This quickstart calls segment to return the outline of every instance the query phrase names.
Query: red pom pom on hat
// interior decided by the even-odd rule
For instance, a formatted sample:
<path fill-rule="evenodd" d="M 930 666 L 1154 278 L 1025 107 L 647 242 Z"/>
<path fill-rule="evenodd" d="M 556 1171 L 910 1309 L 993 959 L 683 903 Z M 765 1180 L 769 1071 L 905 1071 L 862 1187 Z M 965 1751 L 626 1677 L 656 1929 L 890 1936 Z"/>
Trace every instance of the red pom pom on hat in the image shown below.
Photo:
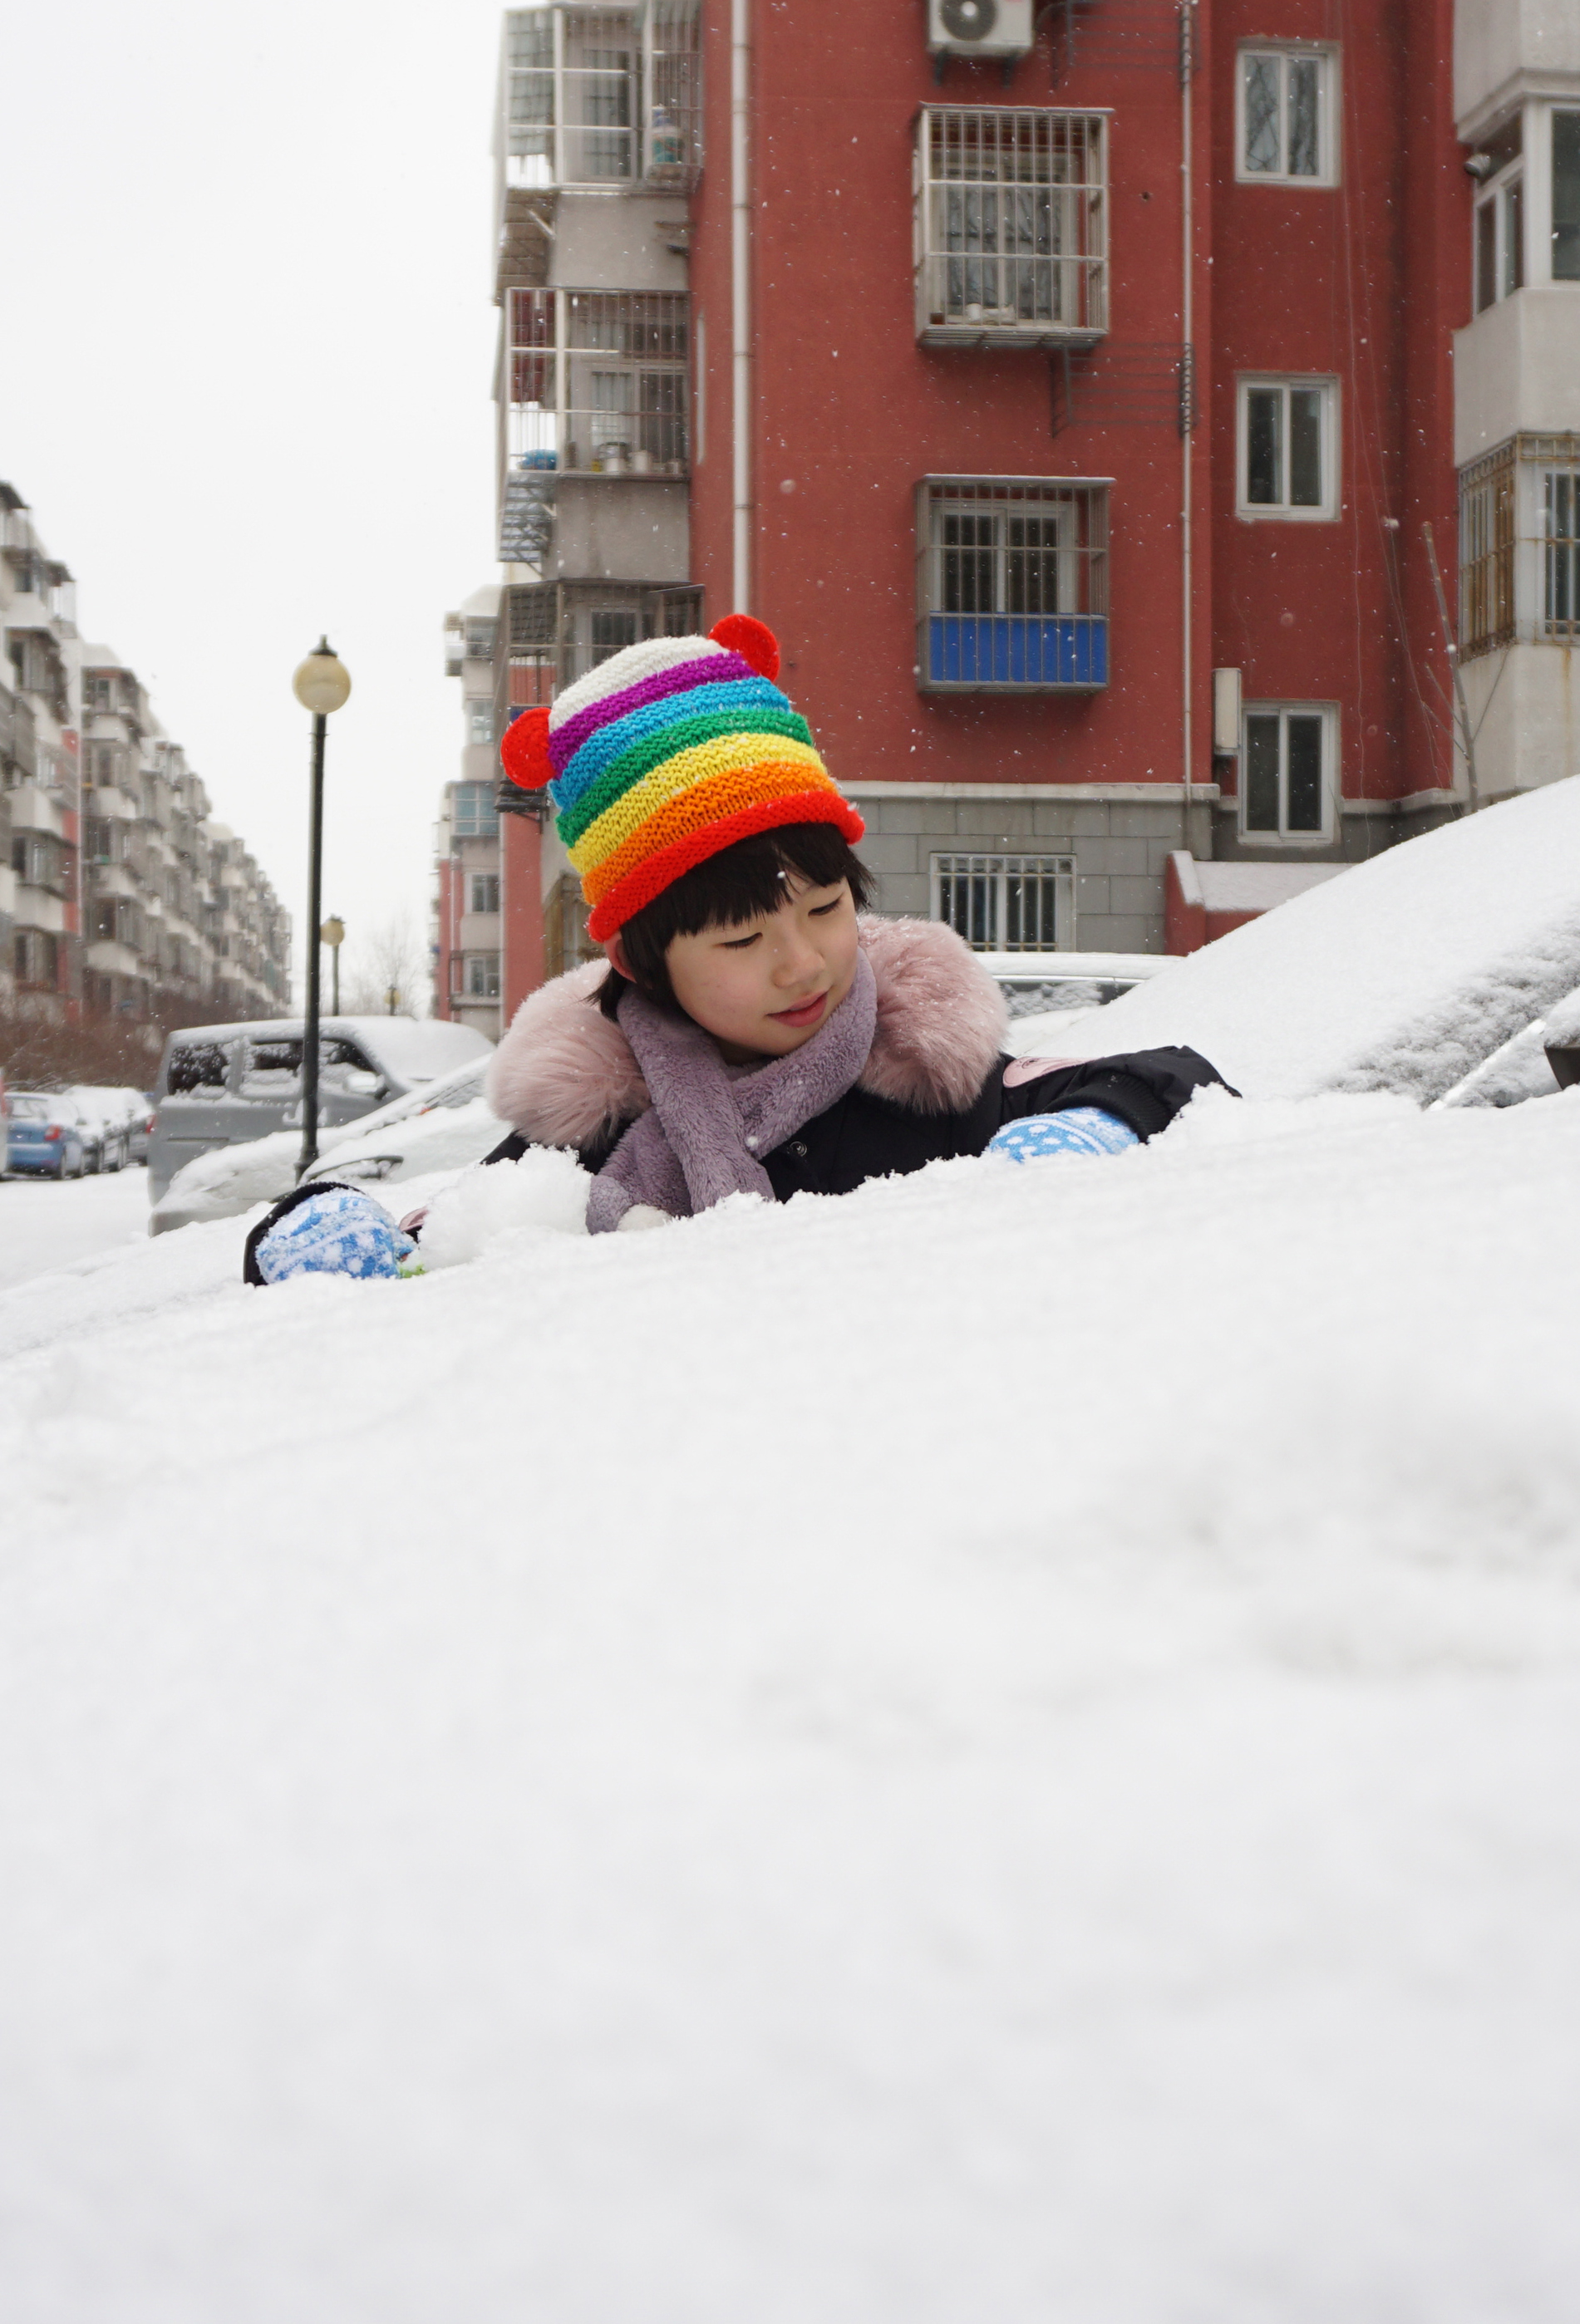
<path fill-rule="evenodd" d="M 525 710 L 512 722 L 501 742 L 500 757 L 504 772 L 512 782 L 526 790 L 541 788 L 552 779 L 554 770 L 548 748 L 550 711 L 545 706 Z"/>
<path fill-rule="evenodd" d="M 747 614 L 732 613 L 720 620 L 708 633 L 712 641 L 741 657 L 759 674 L 771 681 L 777 678 L 781 664 L 778 641 L 766 624 Z"/>

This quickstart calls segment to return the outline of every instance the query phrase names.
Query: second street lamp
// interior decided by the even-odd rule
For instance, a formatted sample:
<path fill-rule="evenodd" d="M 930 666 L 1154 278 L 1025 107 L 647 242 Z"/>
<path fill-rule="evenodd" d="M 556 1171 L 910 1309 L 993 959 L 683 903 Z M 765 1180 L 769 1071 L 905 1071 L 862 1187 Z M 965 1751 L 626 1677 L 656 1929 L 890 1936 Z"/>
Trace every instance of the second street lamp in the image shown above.
<path fill-rule="evenodd" d="M 317 1133 L 319 1064 L 321 885 L 324 761 L 328 716 L 343 706 L 351 692 L 351 678 L 324 637 L 295 671 L 292 687 L 299 702 L 313 715 L 310 850 L 310 891 L 307 924 L 311 935 L 308 949 L 307 1010 L 302 1049 L 302 1142 L 297 1174 L 299 1183 L 318 1158 Z"/>

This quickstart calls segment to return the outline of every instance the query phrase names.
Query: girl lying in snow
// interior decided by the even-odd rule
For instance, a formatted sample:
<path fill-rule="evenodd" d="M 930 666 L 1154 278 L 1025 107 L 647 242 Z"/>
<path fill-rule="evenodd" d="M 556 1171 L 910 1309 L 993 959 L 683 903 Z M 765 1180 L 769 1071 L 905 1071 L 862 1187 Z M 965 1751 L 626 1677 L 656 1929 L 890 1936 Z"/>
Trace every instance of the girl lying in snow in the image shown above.
<path fill-rule="evenodd" d="M 1156 1134 L 1216 1072 L 1191 1049 L 1169 1048 L 1082 1063 L 1011 1059 L 1001 1052 L 1007 1012 L 999 988 L 957 936 L 940 924 L 863 917 L 873 881 L 851 847 L 864 825 L 824 770 L 807 725 L 776 686 L 778 646 L 763 624 L 737 614 L 704 637 L 656 640 L 624 650 L 509 729 L 501 752 L 509 778 L 527 789 L 548 784 L 605 959 L 569 972 L 529 997 L 498 1046 L 486 1082 L 490 1104 L 515 1130 L 487 1159 L 517 1159 L 531 1145 L 573 1148 L 594 1178 L 586 1215 L 591 1233 L 660 1225 L 744 1191 L 782 1201 L 801 1191 L 835 1194 L 950 1156 L 1112 1153 Z M 247 1279 L 262 1283 L 297 1272 L 396 1273 L 411 1263 L 412 1247 L 373 1202 L 352 1190 L 301 1188 L 248 1238 Z"/>
<path fill-rule="evenodd" d="M 595 1177 L 587 1214 L 591 1233 L 663 1223 L 744 1190 L 782 1201 L 798 1192 L 846 1193 L 869 1178 L 993 1148 L 1022 1159 L 1041 1152 L 1110 1153 L 1163 1130 L 1200 1085 L 1221 1078 L 1194 1051 L 1174 1048 L 1081 1064 L 1010 1059 L 1000 1051 L 1006 1015 L 1000 989 L 956 935 L 938 923 L 863 917 L 872 878 L 851 848 L 864 825 L 822 767 L 807 725 L 777 687 L 778 646 L 762 623 L 732 615 L 706 638 L 661 639 L 626 649 L 509 729 L 502 753 L 508 775 L 525 788 L 550 782 L 560 834 L 591 910 L 589 931 L 606 954 L 531 995 L 500 1043 L 487 1076 L 489 1103 L 515 1130 L 489 1159 L 514 1158 L 532 1144 L 574 1148 Z"/>

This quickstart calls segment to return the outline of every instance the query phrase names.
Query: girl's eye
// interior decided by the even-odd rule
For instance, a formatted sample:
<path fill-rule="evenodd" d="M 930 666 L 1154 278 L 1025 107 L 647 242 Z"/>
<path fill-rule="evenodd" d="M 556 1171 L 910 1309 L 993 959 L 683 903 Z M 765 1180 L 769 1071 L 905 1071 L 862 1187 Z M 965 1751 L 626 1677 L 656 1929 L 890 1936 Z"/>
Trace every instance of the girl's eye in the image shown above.
<path fill-rule="evenodd" d="M 742 938 L 725 941 L 722 948 L 732 949 L 744 949 L 760 941 L 760 932 L 754 932 Z"/>
<path fill-rule="evenodd" d="M 837 909 L 844 899 L 835 898 L 826 904 L 812 908 L 808 917 L 823 917 Z"/>

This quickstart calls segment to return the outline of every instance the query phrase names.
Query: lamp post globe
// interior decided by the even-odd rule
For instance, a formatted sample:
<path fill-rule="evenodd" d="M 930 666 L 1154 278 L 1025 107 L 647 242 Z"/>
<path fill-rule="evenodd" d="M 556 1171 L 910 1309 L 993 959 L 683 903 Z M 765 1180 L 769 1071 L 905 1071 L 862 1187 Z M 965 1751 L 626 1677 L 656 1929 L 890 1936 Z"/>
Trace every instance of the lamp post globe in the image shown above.
<path fill-rule="evenodd" d="M 301 706 L 318 716 L 327 716 L 343 706 L 351 691 L 351 677 L 324 638 L 299 666 L 293 676 L 293 691 Z"/>
<path fill-rule="evenodd" d="M 312 715 L 311 797 L 310 839 L 310 892 L 307 925 L 311 933 L 307 959 L 307 1002 L 302 1048 L 302 1141 L 297 1176 L 301 1181 L 317 1159 L 319 1064 L 321 890 L 324 761 L 328 717 L 345 704 L 351 691 L 351 678 L 324 637 L 295 670 L 292 684 L 297 700 Z"/>

